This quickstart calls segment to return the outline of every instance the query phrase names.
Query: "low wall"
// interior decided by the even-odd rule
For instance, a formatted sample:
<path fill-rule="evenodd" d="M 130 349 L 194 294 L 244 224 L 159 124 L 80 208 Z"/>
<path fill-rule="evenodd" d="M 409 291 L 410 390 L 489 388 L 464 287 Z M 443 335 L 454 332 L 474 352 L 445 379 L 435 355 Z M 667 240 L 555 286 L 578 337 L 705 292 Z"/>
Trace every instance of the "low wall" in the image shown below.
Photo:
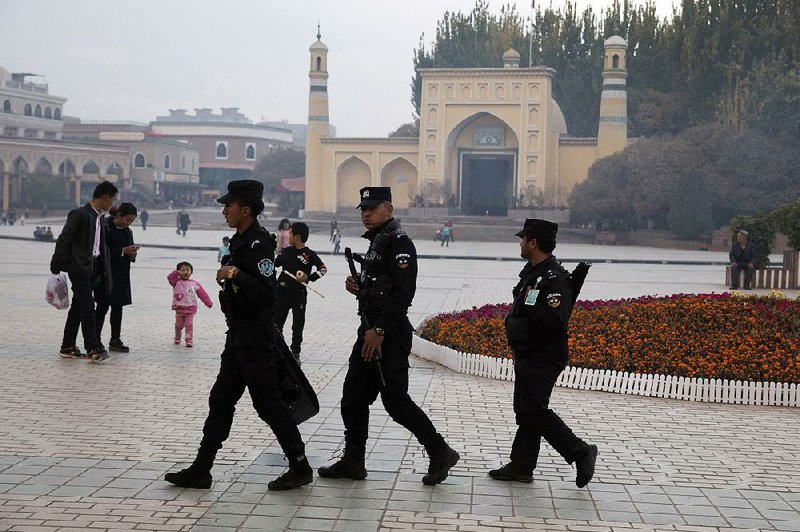
<path fill-rule="evenodd" d="M 794 407 L 800 406 L 800 387 L 796 384 L 766 382 L 734 381 L 719 379 L 688 378 L 654 374 L 642 374 L 572 367 L 568 366 L 559 376 L 556 385 L 562 387 L 701 402 Z M 415 335 L 413 339 L 412 352 L 419 357 L 439 364 L 456 372 L 483 377 L 510 381 L 514 380 L 514 360 L 460 352 L 425 340 Z"/>

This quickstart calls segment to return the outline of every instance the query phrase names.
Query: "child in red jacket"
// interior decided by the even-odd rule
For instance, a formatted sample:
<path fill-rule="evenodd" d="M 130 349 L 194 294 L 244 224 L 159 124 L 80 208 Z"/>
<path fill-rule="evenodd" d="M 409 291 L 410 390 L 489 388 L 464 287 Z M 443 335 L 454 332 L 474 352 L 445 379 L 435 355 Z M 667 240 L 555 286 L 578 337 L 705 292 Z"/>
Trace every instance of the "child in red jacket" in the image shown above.
<path fill-rule="evenodd" d="M 181 340 L 181 331 L 185 328 L 185 344 L 188 349 L 193 346 L 193 319 L 198 307 L 197 301 L 198 297 L 210 309 L 213 305 L 211 299 L 200 283 L 191 278 L 193 271 L 192 265 L 187 262 L 179 262 L 174 270 L 166 277 L 173 288 L 172 308 L 176 314 L 174 344 L 179 345 Z"/>

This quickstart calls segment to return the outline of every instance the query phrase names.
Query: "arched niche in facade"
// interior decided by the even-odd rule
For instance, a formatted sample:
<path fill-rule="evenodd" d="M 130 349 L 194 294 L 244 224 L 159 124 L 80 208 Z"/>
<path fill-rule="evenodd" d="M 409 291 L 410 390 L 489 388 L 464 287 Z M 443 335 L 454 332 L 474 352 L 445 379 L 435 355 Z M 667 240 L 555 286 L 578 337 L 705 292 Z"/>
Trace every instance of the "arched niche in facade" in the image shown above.
<path fill-rule="evenodd" d="M 403 209 L 407 208 L 412 200 L 413 195 L 417 193 L 418 183 L 418 172 L 416 166 L 403 157 L 398 156 L 384 166 L 381 170 L 381 186 L 387 186 L 392 188 L 392 202 L 395 207 Z"/>
<path fill-rule="evenodd" d="M 74 177 L 76 174 L 76 168 L 74 163 L 69 159 L 65 159 L 59 166 L 58 173 L 60 176 L 69 177 Z"/>
<path fill-rule="evenodd" d="M 336 187 L 337 209 L 353 209 L 359 202 L 359 190 L 364 187 L 371 186 L 372 180 L 372 173 L 369 165 L 357 156 L 351 156 L 341 163 L 337 169 L 336 174 Z"/>
<path fill-rule="evenodd" d="M 28 174 L 28 164 L 26 160 L 22 156 L 18 156 L 13 163 L 13 173 L 19 176 L 23 176 Z"/>
<path fill-rule="evenodd" d="M 107 168 L 106 172 L 107 176 L 116 176 L 117 181 L 121 181 L 124 177 L 124 172 L 123 168 L 117 161 L 113 161 Z"/>
<path fill-rule="evenodd" d="M 94 161 L 90 160 L 83 165 L 81 175 L 87 176 L 89 175 L 100 176 L 100 171 L 99 167 Z"/>
<path fill-rule="evenodd" d="M 49 175 L 52 174 L 52 165 L 45 157 L 41 157 L 36 163 L 35 169 L 36 173 L 47 174 Z"/>

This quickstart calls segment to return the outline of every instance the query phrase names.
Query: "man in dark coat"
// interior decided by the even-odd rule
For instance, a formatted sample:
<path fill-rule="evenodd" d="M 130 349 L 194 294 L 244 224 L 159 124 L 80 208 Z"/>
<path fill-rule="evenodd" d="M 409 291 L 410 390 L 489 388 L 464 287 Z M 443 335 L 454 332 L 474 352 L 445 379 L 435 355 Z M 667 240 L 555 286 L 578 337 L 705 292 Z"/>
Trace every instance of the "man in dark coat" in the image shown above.
<path fill-rule="evenodd" d="M 94 301 L 92 297 L 93 289 L 98 286 L 107 292 L 111 291 L 112 279 L 104 224 L 102 223 L 103 213 L 111 207 L 117 192 L 116 186 L 107 181 L 103 181 L 95 188 L 92 199 L 82 207 L 72 210 L 68 215 L 65 225 L 57 239 L 50 266 L 51 273 L 56 274 L 62 271 L 68 272 L 73 291 L 73 298 L 67 317 L 60 353 L 62 358 L 83 358 L 84 356 L 76 346 L 78 328 L 81 328 L 88 357 L 91 362 L 101 363 L 108 359 L 108 354 L 100 343 L 96 333 Z"/>
<path fill-rule="evenodd" d="M 276 238 L 258 224 L 257 217 L 263 210 L 263 183 L 252 180 L 239 180 L 228 183 L 228 193 L 217 200 L 225 206 L 222 212 L 228 225 L 238 231 L 230 240 L 230 255 L 217 272 L 217 281 L 224 286 L 219 297 L 228 327 L 219 373 L 209 396 L 209 413 L 203 429 L 203 436 L 198 453 L 192 465 L 182 471 L 166 473 L 165 480 L 177 486 L 193 488 L 210 488 L 212 481 L 211 470 L 217 453 L 229 435 L 237 402 L 247 387 L 258 416 L 271 428 L 289 461 L 289 470 L 268 484 L 269 490 L 287 490 L 300 487 L 313 481 L 313 472 L 305 455 L 305 446 L 292 413 L 282 393 L 288 360 L 282 356 L 277 342 L 281 342 L 273 321 L 272 308 L 274 303 L 276 283 L 274 266 Z"/>
<path fill-rule="evenodd" d="M 130 276 L 130 269 L 131 263 L 135 262 L 139 247 L 134 243 L 132 231 L 130 227 L 137 217 L 136 207 L 131 203 L 122 203 L 119 207 L 111 209 L 106 224 L 106 231 L 113 283 L 111 294 L 106 294 L 104 290 L 95 290 L 95 298 L 96 304 L 95 319 L 98 341 L 102 344 L 102 332 L 107 312 L 111 309 L 110 321 L 111 329 L 110 350 L 127 353 L 131 349 L 121 340 L 121 330 L 123 311 L 123 307 L 132 303 Z"/>
<path fill-rule="evenodd" d="M 362 236 L 371 242 L 367 253 L 363 258 L 361 275 L 357 279 L 350 275 L 345 282 L 345 289 L 358 298 L 361 323 L 351 353 L 341 401 L 341 413 L 345 429 L 345 448 L 342 458 L 334 464 L 318 469 L 321 477 L 361 480 L 366 478 L 365 455 L 368 434 L 369 408 L 380 393 L 384 407 L 393 420 L 410 431 L 425 448 L 430 459 L 428 473 L 421 479 L 427 486 L 443 482 L 459 459 L 459 454 L 449 446 L 424 412 L 408 394 L 409 357 L 414 329 L 407 316 L 416 290 L 417 258 L 415 246 L 394 218 L 390 187 L 364 187 L 360 192 L 361 219 L 368 231 Z"/>
<path fill-rule="evenodd" d="M 736 241 L 732 245 L 729 255 L 731 263 L 731 284 L 730 289 L 734 290 L 738 289 L 740 271 L 745 271 L 744 290 L 750 290 L 752 281 L 758 262 L 758 258 L 755 245 L 748 240 L 748 232 L 744 230 L 738 230 L 736 237 Z"/>
<path fill-rule="evenodd" d="M 149 215 L 148 210 L 144 209 L 141 211 L 140 218 L 141 223 L 142 227 L 142 230 L 145 231 L 149 220 Z"/>
<path fill-rule="evenodd" d="M 593 477 L 598 446 L 588 444 L 576 436 L 555 412 L 549 408 L 549 400 L 558 377 L 568 363 L 568 323 L 574 304 L 572 280 L 552 254 L 556 243 L 557 224 L 544 220 L 528 219 L 517 235 L 520 239 L 521 256 L 528 261 L 520 274 L 520 281 L 513 290 L 514 302 L 506 321 L 507 340 L 514 354 L 514 410 L 518 427 L 511 451 L 511 461 L 500 468 L 489 472 L 489 476 L 497 480 L 532 483 L 532 474 L 537 464 L 542 437 L 570 464 L 575 463 L 577 471 L 576 485 L 583 488 Z"/>

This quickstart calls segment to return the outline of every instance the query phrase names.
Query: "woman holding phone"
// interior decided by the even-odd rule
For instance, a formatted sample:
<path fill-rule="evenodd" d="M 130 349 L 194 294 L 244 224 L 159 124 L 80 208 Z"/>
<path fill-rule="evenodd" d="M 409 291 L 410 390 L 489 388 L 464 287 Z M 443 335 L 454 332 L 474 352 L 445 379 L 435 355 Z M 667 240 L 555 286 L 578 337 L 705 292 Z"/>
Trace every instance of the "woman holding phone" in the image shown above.
<path fill-rule="evenodd" d="M 110 294 L 106 294 L 104 290 L 95 290 L 96 309 L 95 314 L 96 331 L 98 340 L 102 345 L 101 334 L 106 315 L 110 307 L 111 338 L 109 344 L 109 351 L 129 352 L 129 347 L 124 344 L 121 339 L 121 330 L 123 307 L 131 304 L 130 264 L 135 261 L 138 250 L 141 246 L 134 244 L 133 233 L 129 226 L 137 219 L 137 208 L 131 203 L 123 203 L 117 207 L 112 208 L 104 221 L 106 237 L 111 260 L 112 290 Z"/>

